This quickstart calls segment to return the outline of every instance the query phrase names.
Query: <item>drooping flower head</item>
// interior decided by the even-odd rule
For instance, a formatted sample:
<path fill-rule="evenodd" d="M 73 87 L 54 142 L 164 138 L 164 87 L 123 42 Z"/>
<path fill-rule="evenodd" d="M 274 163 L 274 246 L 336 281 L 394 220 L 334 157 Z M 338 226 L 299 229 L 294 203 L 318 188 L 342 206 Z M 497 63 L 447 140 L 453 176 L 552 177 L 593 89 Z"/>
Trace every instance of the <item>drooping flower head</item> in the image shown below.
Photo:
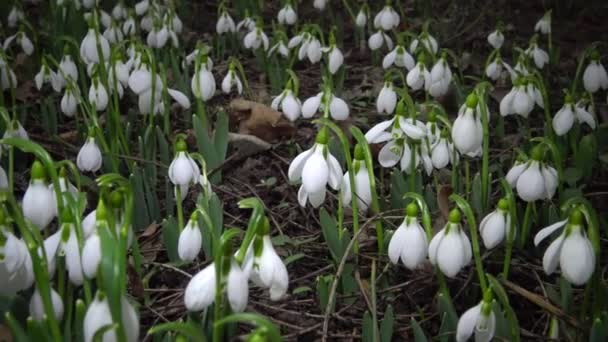
<path fill-rule="evenodd" d="M 470 94 L 467 98 L 466 102 L 459 110 L 458 116 L 454 122 L 452 128 L 452 141 L 460 153 L 472 157 L 480 156 L 482 152 L 483 132 L 483 128 L 481 120 L 481 110 L 476 94 Z M 490 113 L 489 112 L 486 108 L 486 113 Z"/>
<path fill-rule="evenodd" d="M 558 136 L 562 136 L 568 133 L 573 126 L 575 122 L 580 124 L 585 123 L 592 129 L 596 129 L 596 122 L 593 115 L 585 108 L 584 101 L 580 101 L 575 104 L 571 95 L 567 94 L 564 100 L 564 104 L 560 110 L 555 115 L 552 121 L 552 125 L 553 129 Z"/>
<path fill-rule="evenodd" d="M 302 114 L 302 105 L 299 99 L 298 100 L 299 82 L 297 76 L 291 71 L 289 71 L 290 79 L 288 80 L 284 89 L 281 93 L 272 100 L 271 104 L 271 108 L 280 111 L 284 114 L 287 119 L 293 122 Z"/>
<path fill-rule="evenodd" d="M 503 198 L 499 200 L 498 204 L 495 210 L 490 213 L 483 218 L 479 226 L 480 233 L 484 246 L 488 249 L 492 249 L 502 242 L 506 237 L 512 239 L 514 238 L 515 230 L 511 232 L 512 228 L 512 220 L 509 209 L 509 201 Z"/>
<path fill-rule="evenodd" d="M 432 239 L 429 246 L 429 258 L 432 264 L 438 266 L 442 273 L 451 278 L 455 277 L 463 267 L 470 263 L 472 256 L 472 249 L 471 244 L 461 225 L 461 214 L 458 209 L 454 209 L 449 213 L 448 223 Z"/>
<path fill-rule="evenodd" d="M 420 224 L 417 217 L 418 213 L 418 206 L 414 203 L 410 203 L 406 208 L 406 215 L 403 222 L 394 233 L 389 243 L 388 252 L 388 256 L 393 264 L 397 264 L 400 260 L 408 269 L 413 270 L 420 266 L 426 258 L 428 253 L 428 242 L 426 233 Z"/>
<path fill-rule="evenodd" d="M 586 91 L 593 93 L 597 92 L 600 88 L 604 90 L 608 89 L 608 74 L 605 68 L 601 63 L 600 59 L 600 55 L 598 51 L 595 50 L 590 53 L 590 61 L 588 65 L 587 65 L 583 74 L 583 85 Z"/>
<path fill-rule="evenodd" d="M 51 189 L 47 184 L 46 179 L 46 172 L 43 165 L 38 161 L 34 161 L 31 170 L 30 183 L 25 192 L 22 203 L 22 208 L 24 217 L 41 230 L 45 228 L 53 219 L 57 215 L 55 204 L 56 202 L 55 195 Z"/>
<path fill-rule="evenodd" d="M 351 189 L 350 176 L 350 171 L 348 171 L 344 174 L 341 187 L 342 202 L 344 206 L 351 206 L 352 196 L 356 196 L 358 208 L 359 212 L 365 213 L 371 204 L 372 198 L 370 179 L 370 175 L 366 165 L 363 147 L 357 144 L 354 151 L 353 167 L 354 171 L 354 190 Z"/>
<path fill-rule="evenodd" d="M 519 197 L 526 202 L 530 202 L 545 199 L 550 200 L 555 193 L 559 182 L 557 171 L 544 161 L 544 150 L 542 145 L 537 145 L 532 150 L 528 161 L 521 163 L 516 163 L 509 171 L 506 176 L 506 180 L 512 187 L 516 189 Z"/>
<path fill-rule="evenodd" d="M 492 309 L 492 293 L 490 288 L 484 294 L 483 300 L 477 305 L 467 310 L 460 318 L 458 322 L 456 334 L 456 342 L 464 342 L 469 340 L 474 335 L 474 340 L 477 342 L 488 342 L 492 341 L 495 334 L 496 326 L 496 320 L 495 315 Z"/>
<path fill-rule="evenodd" d="M 320 112 L 324 113 L 324 117 L 330 117 L 335 120 L 339 121 L 346 120 L 349 116 L 350 111 L 347 103 L 341 98 L 333 94 L 331 89 L 328 85 L 324 86 L 324 91 L 304 101 L 301 109 L 303 118 L 311 118 L 315 113 Z"/>
<path fill-rule="evenodd" d="M 261 287 L 269 289 L 270 299 L 274 301 L 279 300 L 284 297 L 287 291 L 289 283 L 289 276 L 285 264 L 277 253 L 272 244 L 270 233 L 268 217 L 264 217 L 257 230 L 253 243 L 253 265 L 250 277 L 255 284 Z"/>

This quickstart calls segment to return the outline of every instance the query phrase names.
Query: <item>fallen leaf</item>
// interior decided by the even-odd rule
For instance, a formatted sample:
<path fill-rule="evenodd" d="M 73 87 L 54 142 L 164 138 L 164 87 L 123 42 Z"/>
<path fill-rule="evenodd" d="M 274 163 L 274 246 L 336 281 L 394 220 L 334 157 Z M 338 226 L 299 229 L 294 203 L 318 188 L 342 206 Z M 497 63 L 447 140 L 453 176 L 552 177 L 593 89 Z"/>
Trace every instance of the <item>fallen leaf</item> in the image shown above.
<path fill-rule="evenodd" d="M 453 188 L 449 185 L 442 185 L 440 188 L 439 192 L 437 194 L 437 201 L 438 207 L 444 219 L 447 220 L 449 215 L 450 209 L 449 197 L 453 192 Z"/>
<path fill-rule="evenodd" d="M 231 127 L 235 127 L 238 133 L 257 137 L 267 142 L 272 142 L 285 137 L 289 137 L 294 135 L 296 130 L 294 125 L 290 122 L 279 112 L 263 104 L 242 99 L 236 99 L 230 102 L 231 113 L 230 117 L 231 123 Z"/>
<path fill-rule="evenodd" d="M 153 222 L 146 228 L 140 236 L 141 237 L 143 238 L 153 236 L 157 231 L 160 226 L 155 222 Z"/>
<path fill-rule="evenodd" d="M 258 153 L 269 149 L 272 147 L 271 144 L 253 135 L 245 134 L 229 133 L 229 141 L 232 147 L 238 155 L 239 158 L 245 158 L 254 155 Z"/>

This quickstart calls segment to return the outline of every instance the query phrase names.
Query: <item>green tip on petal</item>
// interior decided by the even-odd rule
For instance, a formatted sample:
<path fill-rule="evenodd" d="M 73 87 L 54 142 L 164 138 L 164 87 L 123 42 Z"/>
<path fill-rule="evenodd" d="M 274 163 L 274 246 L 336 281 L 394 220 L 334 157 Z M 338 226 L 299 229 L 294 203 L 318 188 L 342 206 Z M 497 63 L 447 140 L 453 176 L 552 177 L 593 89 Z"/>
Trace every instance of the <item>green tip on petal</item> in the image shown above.
<path fill-rule="evenodd" d="M 418 213 L 418 207 L 415 203 L 411 202 L 413 203 L 408 204 L 406 208 L 406 216 L 413 217 L 417 217 Z"/>
<path fill-rule="evenodd" d="M 354 158 L 357 160 L 363 160 L 365 159 L 365 155 L 363 147 L 361 145 L 357 144 L 355 147 L 354 152 Z"/>
<path fill-rule="evenodd" d="M 505 211 L 509 209 L 509 201 L 505 198 L 503 198 L 499 200 L 497 207 L 501 210 Z"/>
<path fill-rule="evenodd" d="M 543 147 L 539 144 L 540 145 L 537 145 L 531 150 L 530 155 L 531 159 L 536 161 L 540 161 L 543 160 L 544 156 L 544 151 Z"/>
<path fill-rule="evenodd" d="M 325 145 L 327 144 L 329 139 L 327 127 L 323 127 L 319 132 L 317 135 L 316 139 L 316 143 Z"/>
<path fill-rule="evenodd" d="M 466 100 L 466 104 L 468 108 L 476 108 L 478 103 L 478 98 L 476 94 L 474 93 L 472 93 L 468 95 Z"/>
<path fill-rule="evenodd" d="M 428 120 L 430 122 L 436 122 L 437 120 L 437 115 L 435 110 L 433 110 L 429 113 Z"/>
<path fill-rule="evenodd" d="M 270 233 L 270 225 L 268 217 L 264 216 L 262 220 L 258 225 L 256 233 L 260 236 L 269 235 Z"/>
<path fill-rule="evenodd" d="M 31 180 L 45 180 L 46 178 L 46 171 L 44 167 L 40 161 L 36 160 L 32 165 L 31 170 Z"/>
<path fill-rule="evenodd" d="M 107 221 L 107 211 L 106 207 L 105 202 L 102 198 L 100 198 L 96 210 L 96 221 Z"/>
<path fill-rule="evenodd" d="M 582 212 L 577 208 L 578 209 L 574 209 L 570 214 L 569 219 L 569 223 L 573 225 L 580 225 L 583 223 L 583 219 L 584 217 Z"/>
<path fill-rule="evenodd" d="M 180 152 L 184 152 L 187 151 L 187 145 L 184 139 L 180 137 L 176 142 L 175 145 L 175 151 L 176 153 Z"/>
<path fill-rule="evenodd" d="M 590 59 L 594 61 L 596 61 L 600 60 L 600 55 L 598 51 L 597 50 L 593 50 L 590 54 Z"/>
<path fill-rule="evenodd" d="M 461 219 L 461 214 L 459 210 L 455 208 L 450 211 L 448 219 L 450 223 L 460 223 Z"/>

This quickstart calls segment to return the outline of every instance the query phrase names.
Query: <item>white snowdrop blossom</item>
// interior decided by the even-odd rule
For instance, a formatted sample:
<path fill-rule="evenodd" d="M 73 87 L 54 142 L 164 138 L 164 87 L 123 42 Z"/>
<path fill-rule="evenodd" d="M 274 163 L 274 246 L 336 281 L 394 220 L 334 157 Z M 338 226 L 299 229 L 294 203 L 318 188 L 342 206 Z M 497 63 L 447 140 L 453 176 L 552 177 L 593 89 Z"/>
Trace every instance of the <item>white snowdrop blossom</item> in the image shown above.
<path fill-rule="evenodd" d="M 368 17 L 367 13 L 364 8 L 361 8 L 358 13 L 355 19 L 355 25 L 360 28 L 364 28 L 367 23 L 367 17 Z"/>
<path fill-rule="evenodd" d="M 562 136 L 568 133 L 576 121 L 580 124 L 585 123 L 591 128 L 596 129 L 596 122 L 592 113 L 586 109 L 582 101 L 580 101 L 575 105 L 570 96 L 566 96 L 565 102 L 563 106 L 555 115 L 552 121 L 552 126 L 555 132 L 558 136 Z"/>
<path fill-rule="evenodd" d="M 456 342 L 464 342 L 469 340 L 474 334 L 474 340 L 477 342 L 489 342 L 493 340 L 496 329 L 496 320 L 494 312 L 492 310 L 492 301 L 484 299 L 479 304 L 467 310 L 460 318 L 458 322 L 456 334 Z"/>
<path fill-rule="evenodd" d="M 59 249 L 59 253 L 65 255 L 65 261 L 66 267 L 70 281 L 75 285 L 78 286 L 82 285 L 84 280 L 84 276 L 82 264 L 82 256 L 76 233 L 76 226 L 72 223 L 62 223 L 62 238 L 68 236 L 67 241 L 61 240 Z"/>
<path fill-rule="evenodd" d="M 24 14 L 22 10 L 16 6 L 13 6 L 10 11 L 7 18 L 8 27 L 13 28 L 17 26 L 18 22 L 24 19 Z"/>
<path fill-rule="evenodd" d="M 102 165 L 103 160 L 100 148 L 97 144 L 94 136 L 90 135 L 84 144 L 81 148 L 76 158 L 78 169 L 83 172 L 95 172 L 99 171 Z"/>
<path fill-rule="evenodd" d="M 29 307 L 29 311 L 30 315 L 34 320 L 38 321 L 42 321 L 45 319 L 46 315 L 43 304 L 41 295 L 37 287 L 30 298 Z M 53 312 L 56 320 L 61 321 L 63 317 L 64 311 L 63 301 L 58 293 L 52 288 L 50 288 L 50 294 Z"/>
<path fill-rule="evenodd" d="M 256 26 L 256 22 L 247 14 L 246 14 L 245 18 L 238 23 L 235 30 L 239 31 L 242 29 L 249 31 L 255 30 Z"/>
<path fill-rule="evenodd" d="M 329 148 L 327 144 L 327 131 L 323 130 L 317 136 L 315 145 L 311 148 L 299 154 L 291 163 L 288 172 L 288 177 L 291 182 L 301 181 L 302 183 L 298 192 L 298 202 L 304 208 L 309 201 L 313 207 L 317 208 L 325 201 L 327 184 L 334 190 L 339 190 L 343 174 L 342 169 L 337 159 L 329 152 Z"/>
<path fill-rule="evenodd" d="M 215 263 L 212 263 L 192 277 L 186 288 L 184 294 L 184 301 L 186 308 L 190 311 L 202 311 L 214 302 L 216 289 L 216 274 Z M 230 268 L 227 278 L 227 283 L 225 288 L 231 309 L 235 312 L 242 312 L 245 308 L 247 304 L 249 291 L 248 279 L 251 272 L 249 265 L 242 269 L 234 259 L 233 259 L 230 264 Z"/>
<path fill-rule="evenodd" d="M 541 161 L 542 155 L 542 150 L 535 148 L 532 152 L 532 156 L 530 160 L 524 163 L 516 163 L 509 171 L 506 176 L 506 179 L 511 186 L 516 189 L 519 197 L 526 202 L 531 202 L 544 199 L 550 200 L 555 193 L 559 181 L 557 171 L 552 167 Z"/>
<path fill-rule="evenodd" d="M 108 40 L 102 35 L 96 34 L 94 29 L 90 28 L 87 33 L 85 37 L 82 41 L 80 47 L 80 52 L 82 60 L 87 64 L 99 63 L 103 61 L 108 61 L 110 54 L 110 46 Z M 99 56 L 97 48 L 97 41 L 99 41 L 100 48 L 102 56 Z"/>
<path fill-rule="evenodd" d="M 202 234 L 198 222 L 198 216 L 195 211 L 179 236 L 178 243 L 178 254 L 181 260 L 186 262 L 190 262 L 194 260 L 198 255 L 201 249 L 202 245 Z"/>
<path fill-rule="evenodd" d="M 547 11 L 542 18 L 537 21 L 534 28 L 535 32 L 539 32 L 543 34 L 550 34 L 551 32 L 551 11 Z"/>
<path fill-rule="evenodd" d="M 78 80 L 78 70 L 76 65 L 72 58 L 70 54 L 65 54 L 62 58 L 59 64 L 58 72 L 56 74 L 60 82 L 62 88 L 66 86 L 70 81 L 75 82 Z"/>
<path fill-rule="evenodd" d="M 31 56 L 34 51 L 34 46 L 31 41 L 23 31 L 20 31 L 14 35 L 10 36 L 4 41 L 3 47 L 4 51 L 9 49 L 12 42 L 14 41 L 20 46 L 22 50 L 27 56 Z"/>
<path fill-rule="evenodd" d="M 562 231 L 556 239 L 548 246 L 543 257 L 543 268 L 548 275 L 554 273 L 559 265 L 563 276 L 569 282 L 577 287 L 586 284 L 594 272 L 596 259 L 594 249 L 583 227 L 583 215 L 578 208 L 570 214 L 569 219 L 558 222 L 542 229 L 537 233 L 534 239 L 535 246 L 537 246 L 546 238 L 562 228 Z"/>
<path fill-rule="evenodd" d="M 256 242 L 254 245 L 256 250 L 253 262 L 253 267 L 250 276 L 251 280 L 258 286 L 269 289 L 270 298 L 273 302 L 282 299 L 285 295 L 287 291 L 289 283 L 289 276 L 285 264 L 275 250 L 271 241 L 270 235 L 266 234 L 262 236 L 256 236 Z"/>
<path fill-rule="evenodd" d="M 419 61 L 414 68 L 407 73 L 406 80 L 407 85 L 414 91 L 422 89 L 426 91 L 430 91 L 431 81 L 431 75 L 423 62 Z"/>
<path fill-rule="evenodd" d="M 196 162 L 188 155 L 186 143 L 183 138 L 179 138 L 175 145 L 176 154 L 168 169 L 168 177 L 175 186 L 188 186 L 197 182 L 200 176 L 200 170 Z"/>
<path fill-rule="evenodd" d="M 84 317 L 83 326 L 84 342 L 94 342 L 97 334 L 102 341 L 117 341 L 115 329 L 109 329 L 102 333 L 96 333 L 100 330 L 114 323 L 112 317 L 109 304 L 108 299 L 105 295 L 98 291 L 94 299 L 89 305 Z M 138 341 L 139 335 L 139 318 L 134 308 L 124 296 L 120 298 L 121 304 L 122 327 L 125 333 L 127 342 L 134 342 Z"/>
<path fill-rule="evenodd" d="M 15 74 L 9 65 L 4 54 L 0 52 L 0 90 L 4 91 L 8 89 L 17 87 L 17 79 Z"/>
<path fill-rule="evenodd" d="M 215 79 L 211 71 L 207 68 L 207 64 L 208 63 L 204 62 L 197 65 L 195 73 L 192 78 L 191 83 L 191 89 L 194 96 L 204 101 L 207 101 L 213 97 L 215 93 L 216 89 L 216 84 Z"/>
<path fill-rule="evenodd" d="M 286 89 L 273 99 L 271 103 L 271 107 L 275 110 L 280 111 L 284 114 L 287 119 L 293 122 L 301 115 L 302 111 L 302 105 L 300 101 L 296 96 L 295 92 L 290 89 Z"/>
<path fill-rule="evenodd" d="M 24 194 L 22 202 L 22 208 L 24 217 L 41 230 L 45 228 L 53 219 L 56 215 L 55 199 L 55 195 L 45 181 L 45 172 L 43 167 L 37 160 L 32 167 L 30 183 Z"/>
<path fill-rule="evenodd" d="M 285 58 L 289 57 L 290 50 L 287 45 L 286 45 L 284 40 L 281 39 L 272 46 L 270 48 L 268 51 L 267 56 L 271 56 L 276 53 L 281 56 Z"/>
<path fill-rule="evenodd" d="M 549 61 L 549 57 L 548 53 L 539 47 L 538 44 L 534 43 L 526 50 L 526 54 L 531 57 L 534 61 L 535 65 L 540 69 L 542 69 Z"/>
<path fill-rule="evenodd" d="M 378 113 L 380 114 L 384 113 L 388 114 L 392 114 L 396 108 L 397 102 L 397 95 L 393 87 L 393 83 L 389 81 L 386 81 L 383 87 L 380 91 L 376 101 L 376 108 Z"/>
<path fill-rule="evenodd" d="M 504 42 L 504 36 L 500 29 L 499 31 L 498 29 L 489 34 L 487 38 L 488 43 L 495 49 L 500 49 L 502 46 Z"/>
<path fill-rule="evenodd" d="M 451 278 L 455 277 L 463 267 L 469 264 L 472 258 L 472 249 L 471 244 L 460 223 L 461 215 L 457 209 L 453 209 L 450 213 L 448 222 L 432 239 L 429 246 L 429 260 L 433 265 L 437 265 L 443 274 Z"/>
<path fill-rule="evenodd" d="M 328 69 L 332 75 L 336 73 L 340 68 L 343 64 L 344 60 L 344 57 L 340 49 L 333 43 L 331 46 L 323 48 L 322 51 L 328 55 Z"/>
<path fill-rule="evenodd" d="M 103 36 L 107 39 L 110 44 L 114 44 L 120 42 L 124 39 L 124 36 L 120 26 L 115 20 L 113 20 L 111 25 L 103 32 Z"/>
<path fill-rule="evenodd" d="M 393 264 L 398 264 L 400 260 L 408 269 L 413 270 L 419 267 L 426 260 L 428 252 L 428 239 L 425 231 L 417 219 L 418 209 L 417 204 L 411 203 L 406 209 L 406 215 L 402 223 L 393 234 L 389 243 L 388 250 L 388 254 L 389 258 Z"/>
<path fill-rule="evenodd" d="M 593 93 L 597 92 L 600 88 L 604 90 L 608 89 L 608 74 L 606 70 L 603 65 L 599 61 L 599 55 L 596 56 L 596 58 L 592 58 L 591 62 L 587 65 L 583 74 L 583 85 L 586 91 Z"/>
<path fill-rule="evenodd" d="M 307 119 L 312 117 L 316 112 L 325 112 L 326 107 L 332 119 L 339 121 L 348 119 L 350 113 L 348 105 L 344 100 L 331 93 L 330 90 L 326 90 L 326 92 L 322 92 L 304 101 L 302 108 L 302 117 Z"/>
<path fill-rule="evenodd" d="M 325 8 L 327 4 L 328 0 L 314 0 L 313 5 L 314 8 L 320 11 L 323 11 Z"/>
<path fill-rule="evenodd" d="M 450 84 L 452 80 L 452 73 L 446 59 L 442 56 L 433 67 L 430 72 L 430 86 L 428 86 L 428 91 L 431 96 L 435 97 L 440 97 L 444 95 L 448 92 Z"/>
<path fill-rule="evenodd" d="M 232 91 L 233 88 L 236 88 L 236 90 L 239 95 L 242 94 L 243 89 L 243 85 L 234 68 L 232 66 L 222 81 L 221 86 L 223 93 L 228 94 Z"/>
<path fill-rule="evenodd" d="M 237 29 L 234 21 L 227 11 L 223 11 L 221 15 L 220 15 L 216 24 L 216 32 L 220 35 L 227 33 L 232 33 L 236 32 Z"/>
<path fill-rule="evenodd" d="M 413 58 L 402 45 L 397 45 L 394 49 L 385 56 L 382 63 L 383 68 L 387 69 L 393 65 L 402 68 L 406 68 L 408 71 L 413 69 L 416 64 Z"/>
<path fill-rule="evenodd" d="M 370 181 L 370 176 L 365 163 L 364 153 L 361 147 L 358 144 L 355 148 L 353 163 L 353 167 L 355 171 L 354 178 L 354 192 L 356 197 L 358 209 L 360 213 L 366 213 L 370 205 L 371 205 L 372 197 Z M 341 190 L 342 202 L 345 207 L 350 206 L 352 201 L 353 191 L 351 190 L 350 173 L 348 170 L 342 178 Z"/>
<path fill-rule="evenodd" d="M 473 95 L 469 95 L 465 104 L 460 107 L 458 115 L 452 126 L 452 140 L 455 146 L 460 153 L 472 157 L 477 157 L 481 155 L 483 138 L 483 128 L 481 120 L 481 108 L 477 102 L 477 98 Z M 489 114 L 487 107 L 485 112 Z"/>
<path fill-rule="evenodd" d="M 411 42 L 409 47 L 410 53 L 414 54 L 420 49 L 425 50 L 433 54 L 437 53 L 439 48 L 438 44 L 435 38 L 427 32 L 423 32 L 420 37 L 415 39 Z"/>
<path fill-rule="evenodd" d="M 94 78 L 89 89 L 88 98 L 89 100 L 94 106 L 97 111 L 104 111 L 107 107 L 109 100 L 108 92 L 104 86 L 98 78 Z"/>
<path fill-rule="evenodd" d="M 269 40 L 267 36 L 259 26 L 248 32 L 245 36 L 243 40 L 244 47 L 247 49 L 254 50 L 261 48 L 265 51 L 267 51 L 269 47 Z"/>
<path fill-rule="evenodd" d="M 506 65 L 498 55 L 497 57 L 490 62 L 486 67 L 485 69 L 485 73 L 487 77 L 494 81 L 498 80 L 503 74 L 504 70 L 505 69 L 509 70 L 510 66 Z"/>
<path fill-rule="evenodd" d="M 501 100 L 499 108 L 502 117 L 514 114 L 517 114 L 526 118 L 534 108 L 535 102 L 534 92 L 528 92 L 527 87 L 522 81 L 518 81 L 509 92 Z"/>
<path fill-rule="evenodd" d="M 491 249 L 497 246 L 507 237 L 511 234 L 515 234 L 515 230 L 511 233 L 511 225 L 512 219 L 509 210 L 509 202 L 505 199 L 500 199 L 496 209 L 484 217 L 480 223 L 479 228 L 480 233 L 484 245 L 487 249 Z"/>
<path fill-rule="evenodd" d="M 382 31 L 383 30 L 378 30 L 378 31 L 370 36 L 368 40 L 368 45 L 370 49 L 370 50 L 374 51 L 379 49 L 385 44 L 389 50 L 392 50 L 394 46 L 392 40 L 389 35 Z"/>
<path fill-rule="evenodd" d="M 400 16 L 391 6 L 387 5 L 388 6 L 384 6 L 382 10 L 375 15 L 374 20 L 374 28 L 385 31 L 389 31 L 395 28 L 399 25 L 400 21 Z"/>
<path fill-rule="evenodd" d="M 101 248 L 101 241 L 96 229 L 91 235 L 87 237 L 82 250 L 82 261 L 81 259 L 82 269 L 84 274 L 87 278 L 92 279 L 96 277 L 99 266 L 101 262 L 102 253 Z"/>
<path fill-rule="evenodd" d="M 298 17 L 296 12 L 293 7 L 290 3 L 288 3 L 278 12 L 277 19 L 279 23 L 279 24 L 288 25 L 294 25 L 296 22 Z"/>
<path fill-rule="evenodd" d="M 165 25 L 160 26 L 155 26 L 148 34 L 146 38 L 146 42 L 148 46 L 154 48 L 159 49 L 163 48 L 166 44 L 169 38 L 169 31 Z"/>
<path fill-rule="evenodd" d="M 442 132 L 440 136 L 431 146 L 431 159 L 433 167 L 439 170 L 446 168 L 450 163 L 456 164 L 458 160 L 458 153 L 453 143 L 448 140 L 448 132 Z"/>
<path fill-rule="evenodd" d="M 41 67 L 40 71 L 36 74 L 34 78 L 35 84 L 37 89 L 40 90 L 45 83 L 50 83 L 53 90 L 57 92 L 61 91 L 61 81 L 58 77 L 56 73 L 49 68 L 47 64 L 43 60 L 43 64 Z"/>

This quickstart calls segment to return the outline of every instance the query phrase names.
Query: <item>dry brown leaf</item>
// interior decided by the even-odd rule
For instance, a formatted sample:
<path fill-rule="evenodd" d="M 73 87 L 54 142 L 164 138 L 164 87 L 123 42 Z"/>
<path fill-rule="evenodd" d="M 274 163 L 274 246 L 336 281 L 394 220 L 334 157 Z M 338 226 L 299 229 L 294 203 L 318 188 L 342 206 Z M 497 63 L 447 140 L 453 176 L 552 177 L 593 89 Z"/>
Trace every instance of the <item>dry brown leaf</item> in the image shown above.
<path fill-rule="evenodd" d="M 441 186 L 439 191 L 437 194 L 437 201 L 438 207 L 444 219 L 447 220 L 449 215 L 450 209 L 449 197 L 453 192 L 453 188 L 449 185 L 445 185 Z"/>
<path fill-rule="evenodd" d="M 140 236 L 140 237 L 144 238 L 152 236 L 155 234 L 160 226 L 160 225 L 155 222 L 153 222 L 146 228 Z"/>
<path fill-rule="evenodd" d="M 239 134 L 251 135 L 255 136 L 267 142 L 272 142 L 280 139 L 280 138 L 293 136 L 295 129 L 294 125 L 290 122 L 279 112 L 263 104 L 242 99 L 235 99 L 230 102 L 231 113 L 230 117 L 231 123 L 231 127 L 235 127 Z"/>

